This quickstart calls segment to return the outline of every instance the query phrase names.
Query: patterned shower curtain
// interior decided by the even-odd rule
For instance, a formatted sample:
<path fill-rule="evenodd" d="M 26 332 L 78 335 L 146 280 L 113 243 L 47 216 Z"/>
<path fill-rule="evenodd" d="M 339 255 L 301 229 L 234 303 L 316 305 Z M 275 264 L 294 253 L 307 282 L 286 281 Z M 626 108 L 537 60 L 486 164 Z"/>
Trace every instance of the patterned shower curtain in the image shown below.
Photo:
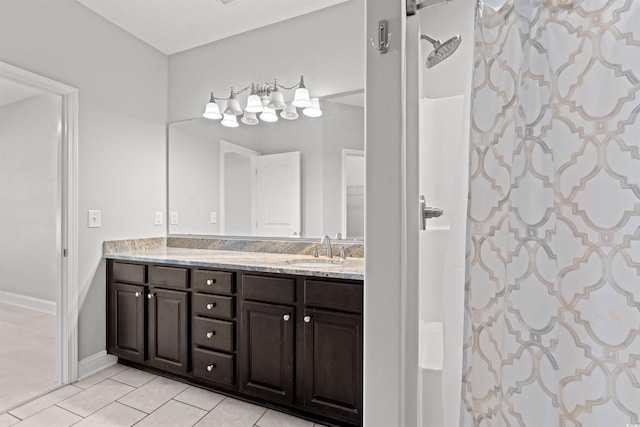
<path fill-rule="evenodd" d="M 472 113 L 464 358 L 461 415 L 462 425 L 551 427 L 556 426 L 593 426 L 640 427 L 640 0 L 486 0 L 479 3 L 476 30 Z"/>

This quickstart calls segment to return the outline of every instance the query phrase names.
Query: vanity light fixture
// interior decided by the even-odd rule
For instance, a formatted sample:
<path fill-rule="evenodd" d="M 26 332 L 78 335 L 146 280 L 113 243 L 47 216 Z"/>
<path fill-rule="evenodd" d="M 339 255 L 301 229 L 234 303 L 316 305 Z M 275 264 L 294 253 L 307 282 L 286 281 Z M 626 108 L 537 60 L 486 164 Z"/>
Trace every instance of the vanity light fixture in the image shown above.
<path fill-rule="evenodd" d="M 278 120 L 278 110 L 281 118 L 288 120 L 296 120 L 299 116 L 296 108 L 303 108 L 303 114 L 309 117 L 320 117 L 322 113 L 318 98 L 310 98 L 309 92 L 304 83 L 304 77 L 300 76 L 300 82 L 293 86 L 289 87 L 281 85 L 274 79 L 273 83 L 257 84 L 253 83 L 236 92 L 232 86 L 229 98 L 215 97 L 213 92 L 202 116 L 212 120 L 218 120 L 222 119 L 221 124 L 227 127 L 239 127 L 237 116 L 242 116 L 240 122 L 249 125 L 257 125 L 260 121 L 269 122 L 274 122 Z M 243 110 L 237 97 L 250 89 L 251 90 Z M 295 90 L 293 101 L 289 103 L 285 103 L 283 91 Z M 226 100 L 226 106 L 222 113 L 217 101 Z"/>

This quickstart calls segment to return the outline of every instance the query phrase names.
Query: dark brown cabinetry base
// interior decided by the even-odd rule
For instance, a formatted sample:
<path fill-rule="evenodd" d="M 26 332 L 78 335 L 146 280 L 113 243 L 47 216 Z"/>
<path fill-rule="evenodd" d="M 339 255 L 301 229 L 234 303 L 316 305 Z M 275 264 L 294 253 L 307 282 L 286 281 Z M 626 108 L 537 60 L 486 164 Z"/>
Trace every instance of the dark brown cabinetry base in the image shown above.
<path fill-rule="evenodd" d="M 118 356 L 124 363 L 161 373 L 224 393 L 298 415 L 328 425 L 358 426 L 362 424 L 362 327 L 363 283 L 359 281 L 217 269 L 112 260 L 107 261 L 107 352 Z"/>

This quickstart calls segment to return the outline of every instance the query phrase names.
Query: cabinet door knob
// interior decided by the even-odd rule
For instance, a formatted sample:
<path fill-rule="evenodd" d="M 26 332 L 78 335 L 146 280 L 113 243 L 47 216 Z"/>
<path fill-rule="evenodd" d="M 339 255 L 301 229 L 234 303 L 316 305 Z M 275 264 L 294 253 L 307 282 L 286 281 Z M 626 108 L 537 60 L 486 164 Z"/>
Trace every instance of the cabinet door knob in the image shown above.
<path fill-rule="evenodd" d="M 311 316 L 304 316 L 304 319 L 303 319 L 305 323 L 309 323 L 311 320 Z"/>
<path fill-rule="evenodd" d="M 149 298 L 147 299 L 151 299 L 155 296 L 154 295 L 153 293 L 149 293 L 147 297 Z"/>
<path fill-rule="evenodd" d="M 137 298 L 141 295 L 140 292 L 135 292 L 135 297 Z"/>
<path fill-rule="evenodd" d="M 211 364 L 206 367 L 207 371 L 211 372 L 212 370 L 216 368 L 216 364 L 214 363 L 215 364 Z"/>
<path fill-rule="evenodd" d="M 215 282 L 216 284 L 216 279 L 208 279 L 206 282 L 207 285 L 210 286 L 214 284 Z"/>
<path fill-rule="evenodd" d="M 206 306 L 207 309 L 210 310 L 214 308 L 215 306 L 216 308 L 216 303 L 208 303 Z"/>
<path fill-rule="evenodd" d="M 211 332 L 207 332 L 206 336 L 207 338 L 211 338 L 217 333 L 214 331 L 209 331 Z"/>
<path fill-rule="evenodd" d="M 289 321 L 290 319 L 290 315 L 288 314 L 287 314 L 283 315 L 284 322 L 285 321 Z"/>

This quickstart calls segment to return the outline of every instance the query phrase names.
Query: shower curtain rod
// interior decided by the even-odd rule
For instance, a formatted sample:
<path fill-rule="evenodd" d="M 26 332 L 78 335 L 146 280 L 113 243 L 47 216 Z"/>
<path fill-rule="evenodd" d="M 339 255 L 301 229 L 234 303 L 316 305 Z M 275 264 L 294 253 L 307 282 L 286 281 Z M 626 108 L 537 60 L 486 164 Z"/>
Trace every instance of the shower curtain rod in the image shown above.
<path fill-rule="evenodd" d="M 453 0 L 424 0 L 418 3 L 417 0 L 406 0 L 406 4 L 407 16 L 411 16 L 416 14 L 418 10 L 429 7 L 436 6 L 443 4 L 448 4 Z"/>

